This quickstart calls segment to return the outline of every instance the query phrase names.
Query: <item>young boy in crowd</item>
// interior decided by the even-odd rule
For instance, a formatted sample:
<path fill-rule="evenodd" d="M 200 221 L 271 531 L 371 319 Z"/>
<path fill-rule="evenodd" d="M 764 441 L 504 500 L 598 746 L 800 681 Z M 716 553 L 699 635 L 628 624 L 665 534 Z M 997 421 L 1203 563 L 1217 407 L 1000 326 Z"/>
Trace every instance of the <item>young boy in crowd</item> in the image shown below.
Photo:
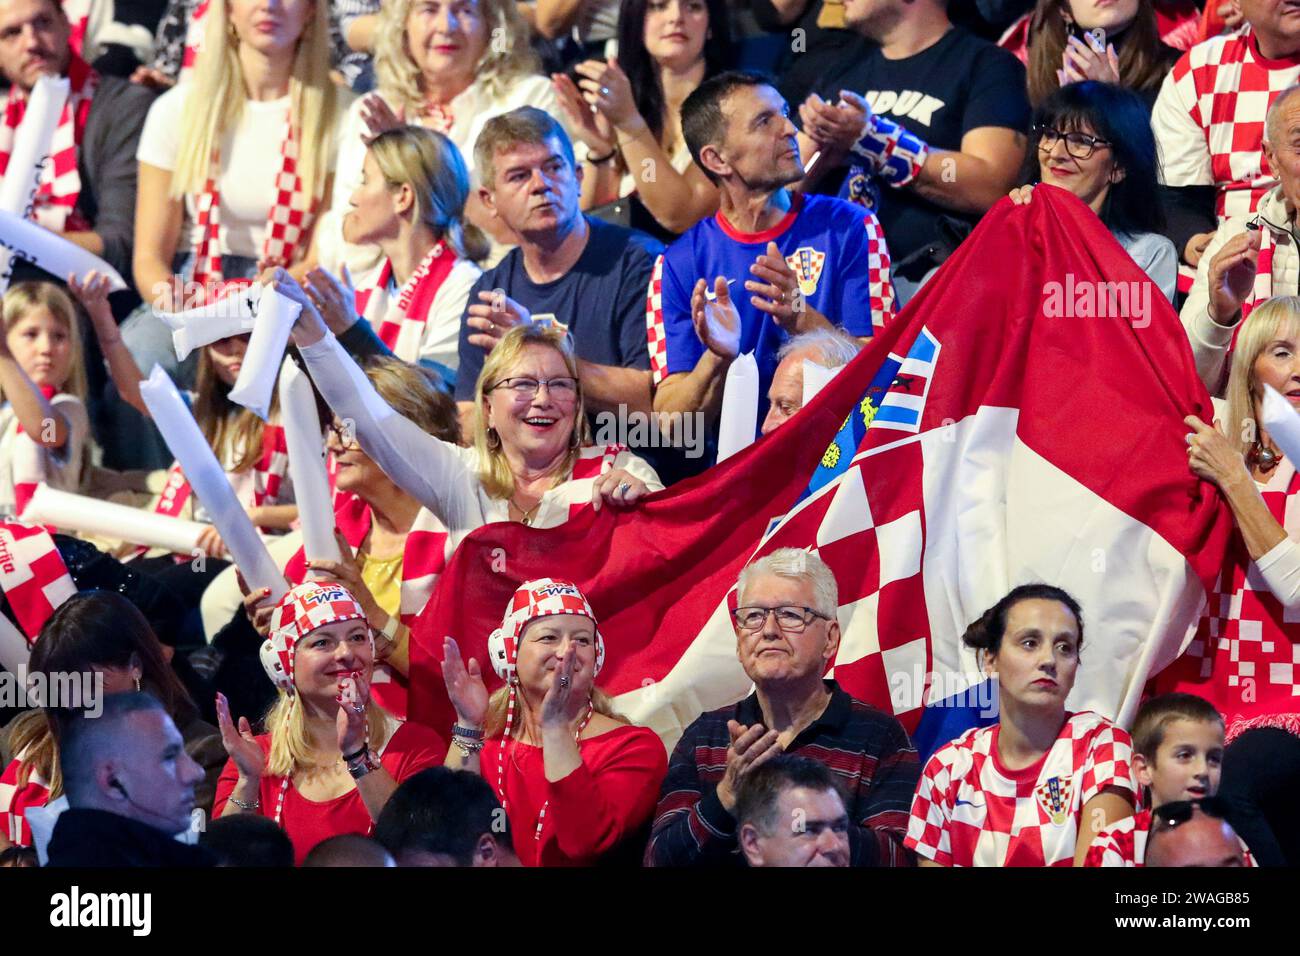
<path fill-rule="evenodd" d="M 1219 786 L 1225 743 L 1225 726 L 1222 716 L 1209 702 L 1195 695 L 1184 693 L 1169 693 L 1149 699 L 1139 710 L 1132 729 L 1134 769 L 1139 782 L 1149 794 L 1146 808 L 1101 830 L 1089 848 L 1084 865 L 1090 867 L 1143 867 L 1153 809 L 1173 802 L 1200 800 L 1215 796 Z M 1255 865 L 1246 852 L 1247 865 Z"/>

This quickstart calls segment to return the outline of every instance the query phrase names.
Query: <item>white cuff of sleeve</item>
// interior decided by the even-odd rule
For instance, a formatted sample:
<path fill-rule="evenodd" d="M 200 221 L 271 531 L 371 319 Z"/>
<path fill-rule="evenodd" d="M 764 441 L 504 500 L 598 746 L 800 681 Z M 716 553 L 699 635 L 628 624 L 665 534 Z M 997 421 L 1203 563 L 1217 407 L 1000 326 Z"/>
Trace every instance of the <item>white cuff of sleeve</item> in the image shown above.
<path fill-rule="evenodd" d="M 1284 539 L 1254 563 L 1267 586 L 1274 596 L 1288 608 L 1300 607 L 1300 545 L 1289 537 Z"/>

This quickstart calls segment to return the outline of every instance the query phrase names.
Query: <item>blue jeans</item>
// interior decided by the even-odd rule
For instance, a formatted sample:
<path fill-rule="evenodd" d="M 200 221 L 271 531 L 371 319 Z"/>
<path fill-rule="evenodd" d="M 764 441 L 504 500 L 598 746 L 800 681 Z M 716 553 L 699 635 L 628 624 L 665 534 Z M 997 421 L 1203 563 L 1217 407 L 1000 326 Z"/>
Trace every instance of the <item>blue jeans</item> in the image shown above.
<path fill-rule="evenodd" d="M 121 399 L 111 383 L 106 392 L 103 437 L 105 466 L 119 470 L 167 468 L 174 458 L 153 423 Z M 192 352 L 183 363 L 177 359 L 170 329 L 156 315 L 149 303 L 145 302 L 127 317 L 119 327 L 122 340 L 142 373 L 148 377 L 155 365 L 161 367 L 182 390 L 193 389 L 199 352 Z M 256 276 L 256 259 L 228 255 L 223 257 L 222 269 L 225 279 L 250 278 Z M 175 257 L 174 273 L 188 281 L 193 275 L 194 256 L 191 251 Z"/>

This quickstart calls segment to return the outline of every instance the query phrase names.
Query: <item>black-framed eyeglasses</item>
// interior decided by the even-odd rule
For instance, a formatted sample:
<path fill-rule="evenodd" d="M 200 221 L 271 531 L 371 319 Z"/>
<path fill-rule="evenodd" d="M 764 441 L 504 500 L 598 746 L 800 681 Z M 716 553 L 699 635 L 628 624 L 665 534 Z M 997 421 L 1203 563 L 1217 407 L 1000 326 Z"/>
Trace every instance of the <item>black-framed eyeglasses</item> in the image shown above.
<path fill-rule="evenodd" d="M 790 633 L 801 633 L 814 619 L 830 620 L 830 618 L 806 606 L 783 605 L 771 608 L 752 606 L 738 607 L 732 613 L 733 620 L 742 631 L 757 631 L 763 627 L 769 615 L 774 613 L 778 627 L 783 631 Z"/>
<path fill-rule="evenodd" d="M 1218 797 L 1205 797 L 1200 799 L 1176 801 L 1164 804 L 1152 810 L 1152 829 L 1170 830 L 1191 820 L 1197 809 L 1216 819 L 1225 819 L 1229 813 L 1226 802 Z"/>
<path fill-rule="evenodd" d="M 575 398 L 578 390 L 578 379 L 567 376 L 540 380 L 528 377 L 513 377 L 504 379 L 491 386 L 487 391 L 494 391 L 501 388 L 507 388 L 517 396 L 530 398 L 535 397 L 542 386 L 546 386 L 550 394 L 557 399 L 570 399 Z"/>
<path fill-rule="evenodd" d="M 354 428 L 330 422 L 327 426 L 328 430 L 334 435 L 341 449 L 346 450 L 353 447 L 360 447 L 355 435 Z"/>
<path fill-rule="evenodd" d="M 1098 137 L 1077 131 L 1065 133 L 1049 126 L 1038 124 L 1031 129 L 1038 142 L 1038 149 L 1044 152 L 1050 152 L 1059 140 L 1064 140 L 1067 153 L 1073 158 L 1084 160 L 1089 158 L 1098 147 L 1110 147 L 1111 143 Z"/>

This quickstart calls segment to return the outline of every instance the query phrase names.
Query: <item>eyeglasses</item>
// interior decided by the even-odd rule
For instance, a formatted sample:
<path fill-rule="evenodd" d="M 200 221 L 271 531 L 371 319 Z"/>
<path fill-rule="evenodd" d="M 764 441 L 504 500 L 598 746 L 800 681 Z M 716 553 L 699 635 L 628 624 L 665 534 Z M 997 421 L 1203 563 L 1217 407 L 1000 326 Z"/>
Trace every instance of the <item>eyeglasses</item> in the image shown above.
<path fill-rule="evenodd" d="M 346 450 L 355 447 L 360 447 L 355 435 L 355 431 L 353 427 L 339 425 L 332 422 L 327 425 L 328 430 L 334 435 L 341 449 Z"/>
<path fill-rule="evenodd" d="M 1152 829 L 1170 830 L 1191 820 L 1198 808 L 1212 818 L 1225 819 L 1228 812 L 1227 802 L 1217 797 L 1206 797 L 1201 799 L 1177 801 L 1164 804 L 1152 810 Z"/>
<path fill-rule="evenodd" d="M 542 380 L 526 377 L 512 377 L 500 381 L 486 390 L 492 391 L 502 388 L 507 388 L 520 398 L 534 398 L 542 386 L 546 386 L 550 394 L 558 400 L 566 400 L 575 398 L 578 390 L 578 380 L 572 377 L 562 377 Z"/>
<path fill-rule="evenodd" d="M 788 633 L 801 633 L 814 619 L 831 620 L 826 616 L 808 607 L 784 605 L 772 608 L 767 608 L 754 606 L 738 607 L 732 613 L 733 620 L 740 629 L 746 631 L 756 631 L 763 627 L 769 614 L 775 614 L 776 622 L 781 630 Z"/>
<path fill-rule="evenodd" d="M 1044 152 L 1050 152 L 1059 140 L 1064 139 L 1067 153 L 1075 159 L 1087 160 L 1098 147 L 1109 147 L 1111 143 L 1092 135 L 1080 132 L 1065 133 L 1044 125 L 1034 125 L 1032 132 L 1038 139 L 1038 149 Z"/>

